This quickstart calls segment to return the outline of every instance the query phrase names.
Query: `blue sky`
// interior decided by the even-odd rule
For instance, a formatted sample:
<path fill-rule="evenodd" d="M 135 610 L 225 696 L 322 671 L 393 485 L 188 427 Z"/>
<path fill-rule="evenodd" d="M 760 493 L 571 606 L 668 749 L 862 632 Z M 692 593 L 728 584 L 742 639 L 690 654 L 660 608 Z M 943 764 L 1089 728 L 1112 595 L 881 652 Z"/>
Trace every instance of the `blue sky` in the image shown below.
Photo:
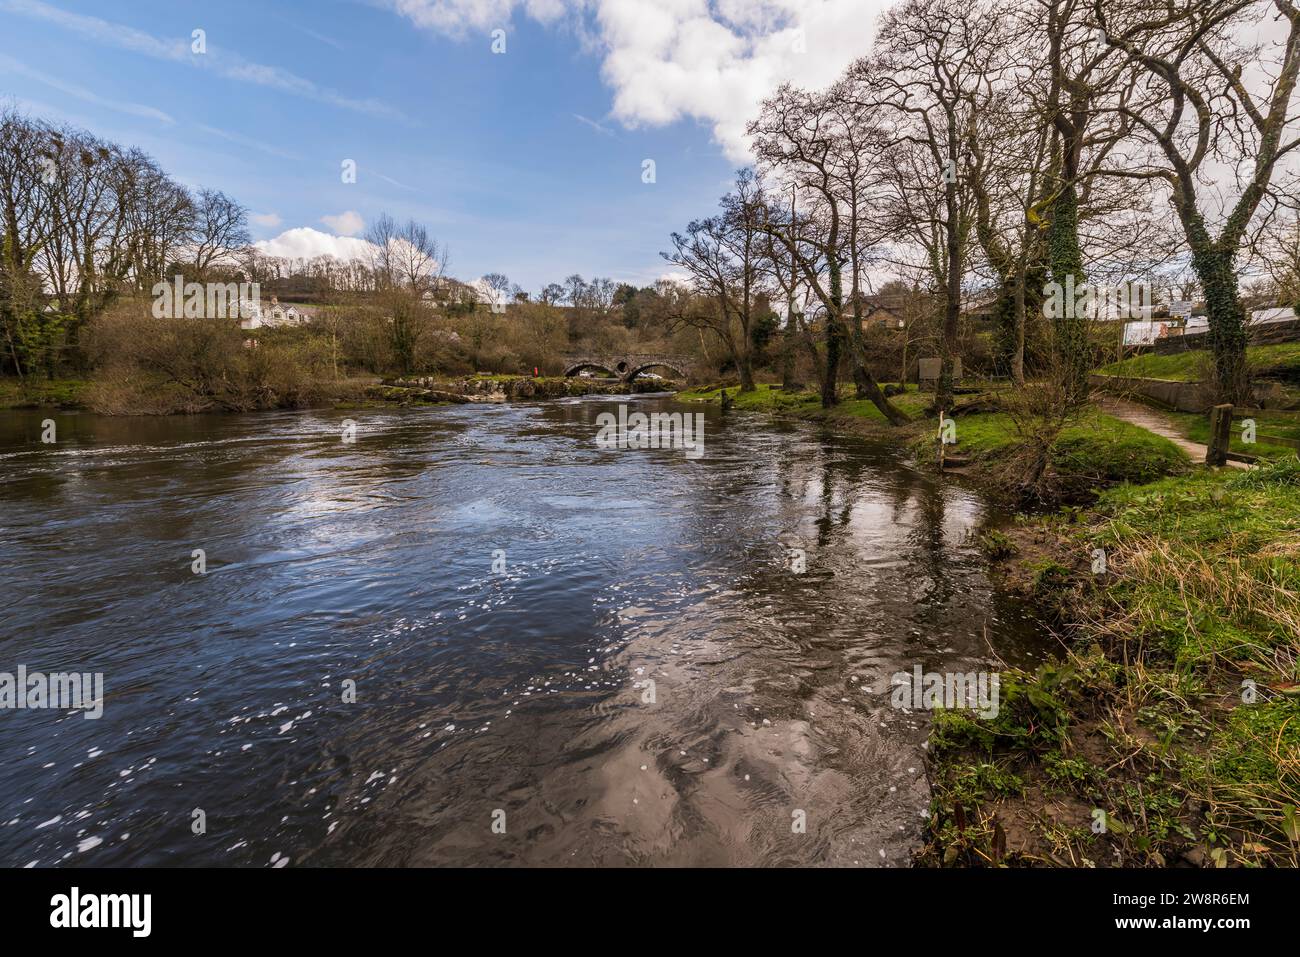
<path fill-rule="evenodd" d="M 669 270 L 659 256 L 671 231 L 712 210 L 739 162 L 734 146 L 725 150 L 709 102 L 652 102 L 632 88 L 633 104 L 615 109 L 615 96 L 629 91 L 601 73 L 619 39 L 592 37 L 590 21 L 530 13 L 562 0 L 521 0 L 528 9 L 500 0 L 472 9 L 449 27 L 421 24 L 408 12 L 439 0 L 224 0 L 220 3 L 171 0 L 0 0 L 0 95 L 38 116 L 83 126 L 104 137 L 145 149 L 181 182 L 225 189 L 255 213 L 254 239 L 269 240 L 296 226 L 332 233 L 322 218 L 352 211 L 367 223 L 381 212 L 420 219 L 450 248 L 450 273 L 466 279 L 499 270 L 530 291 L 575 272 L 647 284 Z M 722 24 L 744 43 L 729 54 L 741 65 L 754 61 L 753 41 L 774 29 Z M 488 18 L 504 9 L 505 54 L 493 54 Z M 342 183 L 339 165 L 347 158 L 357 161 L 358 183 Z M 206 31 L 207 54 L 189 52 L 194 29 Z M 642 160 L 655 160 L 657 183 L 642 183 Z"/>

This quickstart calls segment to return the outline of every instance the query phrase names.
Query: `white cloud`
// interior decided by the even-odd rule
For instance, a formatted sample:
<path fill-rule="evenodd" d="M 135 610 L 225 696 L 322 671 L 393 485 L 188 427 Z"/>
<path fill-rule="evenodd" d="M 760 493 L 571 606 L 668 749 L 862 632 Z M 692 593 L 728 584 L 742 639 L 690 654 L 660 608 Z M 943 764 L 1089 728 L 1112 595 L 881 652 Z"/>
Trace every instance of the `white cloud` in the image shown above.
<path fill-rule="evenodd" d="M 321 221 L 339 236 L 348 237 L 354 236 L 365 228 L 365 223 L 362 217 L 355 211 L 349 210 L 337 215 L 326 215 L 321 217 Z"/>
<path fill-rule="evenodd" d="M 186 63 L 199 68 L 207 69 L 227 78 L 277 89 L 283 92 L 359 112 L 405 120 L 405 115 L 395 108 L 376 100 L 349 98 L 280 67 L 261 64 L 247 60 L 231 49 L 217 47 L 209 41 L 205 54 L 193 54 L 190 38 L 160 38 L 132 27 L 100 18 L 66 11 L 40 0 L 0 0 L 0 10 L 50 23 L 92 40 L 158 59 Z"/>
<path fill-rule="evenodd" d="M 610 136 L 614 135 L 613 131 L 600 123 L 582 115 L 575 113 L 574 118 L 581 123 L 588 126 L 603 135 Z"/>
<path fill-rule="evenodd" d="M 249 137 L 230 130 L 225 130 L 201 124 L 195 124 L 198 129 L 210 135 L 221 138 L 245 148 L 252 149 L 287 160 L 296 160 L 301 159 L 297 155 L 255 138 Z"/>
<path fill-rule="evenodd" d="M 384 0 L 385 4 L 419 26 L 456 37 L 506 24 L 515 10 L 547 23 L 567 14 L 603 57 L 602 76 L 614 92 L 612 118 L 629 127 L 667 124 L 685 118 L 707 123 L 729 156 L 740 163 L 749 159 L 745 125 L 756 113 L 760 102 L 784 81 L 816 89 L 832 82 L 850 62 L 868 51 L 876 19 L 894 0 L 530 0 Z"/>
<path fill-rule="evenodd" d="M 562 16 L 573 0 L 380 0 L 387 6 L 422 27 L 460 38 L 472 30 L 485 32 L 498 28 L 507 29 L 514 8 L 519 7 L 529 16 L 544 23 L 550 22 Z"/>
<path fill-rule="evenodd" d="M 321 255 L 330 255 L 342 260 L 366 258 L 373 247 L 363 239 L 331 235 L 310 227 L 298 227 L 284 232 L 272 239 L 253 243 L 254 247 L 268 256 L 309 259 Z"/>
<path fill-rule="evenodd" d="M 174 124 L 175 120 L 168 114 L 154 107 L 127 101 L 119 101 L 105 98 L 87 89 L 65 81 L 28 66 L 20 61 L 4 54 L 0 54 L 0 71 L 12 73 L 32 79 L 58 90 L 68 95 L 100 107 L 127 114 L 156 120 L 169 125 Z"/>
<path fill-rule="evenodd" d="M 277 213 L 269 213 L 263 214 L 255 213 L 250 215 L 250 218 L 253 223 L 264 228 L 278 228 L 282 223 L 282 219 Z"/>

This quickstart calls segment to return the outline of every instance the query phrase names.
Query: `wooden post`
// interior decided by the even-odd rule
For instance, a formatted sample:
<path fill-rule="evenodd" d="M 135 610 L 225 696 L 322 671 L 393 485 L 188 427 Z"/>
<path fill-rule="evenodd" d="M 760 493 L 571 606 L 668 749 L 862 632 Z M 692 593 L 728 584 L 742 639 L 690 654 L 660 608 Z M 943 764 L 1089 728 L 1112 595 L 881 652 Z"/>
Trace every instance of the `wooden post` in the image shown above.
<path fill-rule="evenodd" d="M 1210 437 L 1206 457 L 1206 464 L 1213 466 L 1222 466 L 1226 464 L 1230 442 L 1233 408 L 1232 404 L 1221 404 L 1213 407 L 1211 412 Z"/>
<path fill-rule="evenodd" d="M 945 410 L 940 410 L 939 415 L 938 450 L 938 469 L 943 472 L 945 465 L 945 447 L 944 436 L 945 414 Z"/>

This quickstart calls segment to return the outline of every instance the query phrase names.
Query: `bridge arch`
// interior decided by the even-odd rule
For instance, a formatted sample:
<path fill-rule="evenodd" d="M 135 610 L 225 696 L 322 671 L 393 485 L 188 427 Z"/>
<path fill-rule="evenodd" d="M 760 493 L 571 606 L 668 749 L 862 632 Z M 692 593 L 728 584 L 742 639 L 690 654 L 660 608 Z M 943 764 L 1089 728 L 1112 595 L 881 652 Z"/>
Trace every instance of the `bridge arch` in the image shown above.
<path fill-rule="evenodd" d="M 612 377 L 616 377 L 621 374 L 603 363 L 592 361 L 582 361 L 570 365 L 565 369 L 563 373 L 565 377 L 572 377 L 585 370 L 594 370 L 603 372 Z"/>
<path fill-rule="evenodd" d="M 693 363 L 691 356 L 660 353 L 587 353 L 567 355 L 564 376 L 571 377 L 586 369 L 598 370 L 629 384 L 652 368 L 662 368 L 683 379 L 689 378 Z"/>
<path fill-rule="evenodd" d="M 675 365 L 666 361 L 656 361 L 654 362 L 644 363 L 632 368 L 630 372 L 625 375 L 626 380 L 630 383 L 646 371 L 653 369 L 664 369 L 683 379 L 687 378 L 687 374 Z"/>

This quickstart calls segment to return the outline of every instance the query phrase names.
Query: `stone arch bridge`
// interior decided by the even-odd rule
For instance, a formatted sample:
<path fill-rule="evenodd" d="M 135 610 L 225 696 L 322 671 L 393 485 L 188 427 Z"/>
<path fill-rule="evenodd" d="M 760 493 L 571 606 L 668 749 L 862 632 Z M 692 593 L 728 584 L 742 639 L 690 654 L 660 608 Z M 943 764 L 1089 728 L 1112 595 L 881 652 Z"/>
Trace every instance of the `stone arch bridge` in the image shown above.
<path fill-rule="evenodd" d="M 663 368 L 682 378 L 688 378 L 693 370 L 693 360 L 690 356 L 670 354 L 581 354 L 566 357 L 564 375 L 569 378 L 585 370 L 603 371 L 629 384 L 638 376 L 653 369 Z"/>

